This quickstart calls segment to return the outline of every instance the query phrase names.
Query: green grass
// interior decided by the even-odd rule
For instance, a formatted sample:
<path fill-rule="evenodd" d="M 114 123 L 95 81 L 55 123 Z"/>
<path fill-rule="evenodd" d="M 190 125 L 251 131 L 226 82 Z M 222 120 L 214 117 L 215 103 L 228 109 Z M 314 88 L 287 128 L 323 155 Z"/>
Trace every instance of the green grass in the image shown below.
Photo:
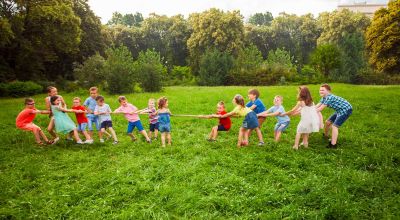
<path fill-rule="evenodd" d="M 325 149 L 326 143 L 319 134 L 311 135 L 310 149 L 295 151 L 291 149 L 299 118 L 293 118 L 287 133 L 283 135 L 281 143 L 274 144 L 272 140 L 275 118 L 268 118 L 262 130 L 267 144 L 264 148 L 256 146 L 256 138 L 254 133 L 250 148 L 236 149 L 237 132 L 242 119 L 233 119 L 233 126 L 230 132 L 221 134 L 216 143 L 209 143 L 205 140 L 208 133 L 217 120 L 198 119 L 177 117 L 172 118 L 172 130 L 173 146 L 162 150 L 159 142 L 149 145 L 141 138 L 133 144 L 125 134 L 127 123 L 122 116 L 113 115 L 113 121 L 121 144 L 113 146 L 110 142 L 82 146 L 61 141 L 57 145 L 41 149 L 34 145 L 34 135 L 15 129 L 15 117 L 23 107 L 23 99 L 0 99 L 0 139 L 0 219 L 52 218 L 93 219 L 97 218 L 140 219 L 156 218 L 219 219 L 232 218 L 243 219 L 271 218 L 304 219 L 395 219 L 400 217 L 400 140 L 400 131 L 398 123 L 400 118 L 400 86 L 361 86 L 333 84 L 333 92 L 348 99 L 354 107 L 353 114 L 340 130 L 339 142 L 341 147 L 336 150 Z M 168 87 L 164 93 L 127 95 L 129 101 L 139 107 L 145 107 L 149 97 L 167 96 L 172 114 L 202 114 L 213 113 L 219 100 L 226 101 L 228 110 L 232 109 L 231 99 L 237 92 L 245 96 L 249 87 Z M 295 104 L 297 87 L 293 86 L 278 87 L 260 87 L 261 98 L 267 107 L 271 106 L 274 95 L 283 95 L 286 111 Z M 35 122 L 44 129 L 48 122 L 47 115 L 38 115 Z M 114 109 L 118 106 L 116 96 L 106 95 L 106 102 Z M 87 94 L 61 94 L 70 105 L 75 95 L 86 98 Z M 44 95 L 34 97 L 39 108 L 44 108 Z M 314 99 L 318 101 L 318 85 L 311 85 Z M 326 110 L 322 113 L 326 119 L 333 110 Z M 148 120 L 146 116 L 141 116 L 143 124 L 147 127 Z"/>

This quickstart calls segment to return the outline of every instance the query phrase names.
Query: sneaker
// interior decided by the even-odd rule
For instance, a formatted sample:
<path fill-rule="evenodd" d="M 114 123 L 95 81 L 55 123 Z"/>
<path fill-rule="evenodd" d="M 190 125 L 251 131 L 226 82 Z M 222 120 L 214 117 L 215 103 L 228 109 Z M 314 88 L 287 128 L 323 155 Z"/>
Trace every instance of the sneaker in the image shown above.
<path fill-rule="evenodd" d="M 79 144 L 83 144 L 85 143 L 81 140 L 79 140 L 75 143 Z"/>
<path fill-rule="evenodd" d="M 266 144 L 262 141 L 261 140 L 258 144 L 258 146 L 264 146 Z"/>
<path fill-rule="evenodd" d="M 332 145 L 330 141 L 328 145 L 326 148 L 336 149 L 337 148 L 337 144 L 333 145 Z"/>
<path fill-rule="evenodd" d="M 114 141 L 113 144 L 115 145 L 119 143 L 118 141 Z"/>
<path fill-rule="evenodd" d="M 87 141 L 86 139 L 84 143 L 87 144 L 91 144 L 95 141 L 92 139 L 88 139 Z"/>
<path fill-rule="evenodd" d="M 104 143 L 104 139 L 100 139 L 100 143 Z"/>
<path fill-rule="evenodd" d="M 57 137 L 53 139 L 53 144 L 56 144 L 60 139 L 61 138 Z"/>

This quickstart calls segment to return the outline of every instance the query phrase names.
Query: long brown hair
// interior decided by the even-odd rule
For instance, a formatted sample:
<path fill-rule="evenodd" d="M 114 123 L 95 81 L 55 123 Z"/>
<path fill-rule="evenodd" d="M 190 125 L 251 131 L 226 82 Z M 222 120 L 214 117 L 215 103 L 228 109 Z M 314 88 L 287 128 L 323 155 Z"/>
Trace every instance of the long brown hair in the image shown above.
<path fill-rule="evenodd" d="M 161 97 L 160 99 L 159 97 L 158 104 L 158 109 L 162 109 L 165 105 L 168 100 L 166 97 Z"/>
<path fill-rule="evenodd" d="M 244 98 L 239 94 L 235 95 L 234 99 L 236 103 L 237 104 L 243 107 L 245 106 L 244 102 Z"/>
<path fill-rule="evenodd" d="M 307 106 L 311 106 L 313 102 L 313 100 L 311 94 L 309 90 L 306 86 L 300 86 L 299 88 L 298 101 L 304 101 L 306 105 Z"/>

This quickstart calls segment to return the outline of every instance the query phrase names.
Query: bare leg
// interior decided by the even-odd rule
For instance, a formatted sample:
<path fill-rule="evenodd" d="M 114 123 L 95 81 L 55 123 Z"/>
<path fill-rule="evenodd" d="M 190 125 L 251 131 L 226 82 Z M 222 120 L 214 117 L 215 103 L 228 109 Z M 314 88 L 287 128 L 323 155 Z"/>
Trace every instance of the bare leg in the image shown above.
<path fill-rule="evenodd" d="M 303 146 L 306 148 L 308 148 L 308 142 L 309 134 L 303 134 Z"/>
<path fill-rule="evenodd" d="M 91 137 L 85 129 L 83 132 L 82 130 L 82 134 L 85 136 L 85 140 L 91 140 Z"/>
<path fill-rule="evenodd" d="M 50 134 L 53 138 L 57 138 L 58 137 L 54 130 L 55 125 L 54 122 L 54 117 L 51 117 L 49 124 L 47 129 Z"/>
<path fill-rule="evenodd" d="M 321 112 L 318 112 L 319 121 L 320 127 L 320 129 L 324 129 L 323 117 Z"/>
<path fill-rule="evenodd" d="M 78 129 L 74 129 L 72 132 L 74 137 L 77 142 L 82 140 L 80 138 L 79 135 L 79 134 L 77 130 Z"/>
<path fill-rule="evenodd" d="M 214 131 L 212 138 L 212 139 L 216 140 L 216 139 L 218 135 L 218 126 L 214 126 L 216 127 L 213 127 L 213 133 Z"/>
<path fill-rule="evenodd" d="M 42 137 L 44 141 L 48 142 L 49 141 L 47 137 L 42 130 L 39 130 L 39 133 L 41 137 Z"/>
<path fill-rule="evenodd" d="M 240 148 L 242 144 L 243 132 L 243 128 L 240 128 L 239 131 L 238 138 L 237 147 Z"/>
<path fill-rule="evenodd" d="M 256 132 L 259 140 L 259 142 L 264 142 L 263 139 L 262 132 L 261 134 L 261 130 L 258 126 L 256 129 Z"/>
<path fill-rule="evenodd" d="M 277 131 L 275 133 L 275 141 L 278 142 L 280 140 L 281 134 L 283 132 Z"/>
<path fill-rule="evenodd" d="M 294 147 L 293 145 L 293 149 L 297 150 L 299 145 L 301 134 L 302 133 L 296 133 Z"/>
<path fill-rule="evenodd" d="M 154 135 L 155 140 L 158 136 L 158 129 L 155 129 L 154 134 Z"/>
<path fill-rule="evenodd" d="M 170 132 L 167 132 L 167 137 L 168 145 L 171 145 L 171 136 Z"/>
<path fill-rule="evenodd" d="M 324 134 L 327 138 L 329 136 L 329 132 L 332 126 L 332 122 L 331 122 L 327 120 L 325 123 L 324 132 Z"/>
<path fill-rule="evenodd" d="M 103 133 L 105 132 L 105 128 L 101 128 L 99 132 L 98 130 L 98 133 L 99 139 L 102 139 Z"/>
<path fill-rule="evenodd" d="M 339 132 L 339 128 L 335 126 L 332 126 L 332 135 L 331 144 L 334 145 L 337 143 L 337 140 Z"/>
<path fill-rule="evenodd" d="M 244 130 L 242 131 L 243 137 L 243 143 L 246 147 L 248 144 L 248 142 L 249 134 L 251 130 L 250 129 L 240 128 Z"/>
<path fill-rule="evenodd" d="M 163 147 L 165 147 L 165 144 L 166 132 L 162 132 L 161 135 L 162 148 Z"/>
<path fill-rule="evenodd" d="M 136 141 L 136 137 L 131 133 L 126 134 L 130 137 L 132 141 Z"/>
<path fill-rule="evenodd" d="M 41 141 L 40 134 L 39 134 L 41 130 L 33 130 L 33 135 L 34 133 L 36 143 L 41 143 Z"/>
<path fill-rule="evenodd" d="M 153 134 L 152 130 L 151 132 L 150 130 L 148 135 L 150 139 L 152 138 Z"/>
<path fill-rule="evenodd" d="M 212 129 L 209 135 L 209 139 L 214 140 L 215 140 L 216 137 L 215 132 L 217 131 L 218 127 L 219 126 L 216 126 L 212 127 Z"/>
<path fill-rule="evenodd" d="M 140 131 L 140 132 L 146 139 L 146 141 L 150 141 L 150 140 L 149 136 L 148 136 L 146 131 L 144 130 Z"/>
<path fill-rule="evenodd" d="M 118 141 L 116 134 L 113 128 L 111 127 L 108 128 L 111 134 L 113 139 L 115 140 L 113 141 Z"/>

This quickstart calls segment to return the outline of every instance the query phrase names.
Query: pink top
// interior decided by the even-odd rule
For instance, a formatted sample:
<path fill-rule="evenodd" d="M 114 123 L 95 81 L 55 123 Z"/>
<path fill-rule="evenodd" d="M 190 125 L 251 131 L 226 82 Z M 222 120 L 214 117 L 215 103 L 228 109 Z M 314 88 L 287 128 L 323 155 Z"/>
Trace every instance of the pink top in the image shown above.
<path fill-rule="evenodd" d="M 130 122 L 134 122 L 140 120 L 139 115 L 137 113 L 133 114 L 130 114 L 130 113 L 138 110 L 135 106 L 129 103 L 128 102 L 127 106 L 121 106 L 115 110 L 118 112 L 126 113 L 124 115 L 126 119 Z"/>

